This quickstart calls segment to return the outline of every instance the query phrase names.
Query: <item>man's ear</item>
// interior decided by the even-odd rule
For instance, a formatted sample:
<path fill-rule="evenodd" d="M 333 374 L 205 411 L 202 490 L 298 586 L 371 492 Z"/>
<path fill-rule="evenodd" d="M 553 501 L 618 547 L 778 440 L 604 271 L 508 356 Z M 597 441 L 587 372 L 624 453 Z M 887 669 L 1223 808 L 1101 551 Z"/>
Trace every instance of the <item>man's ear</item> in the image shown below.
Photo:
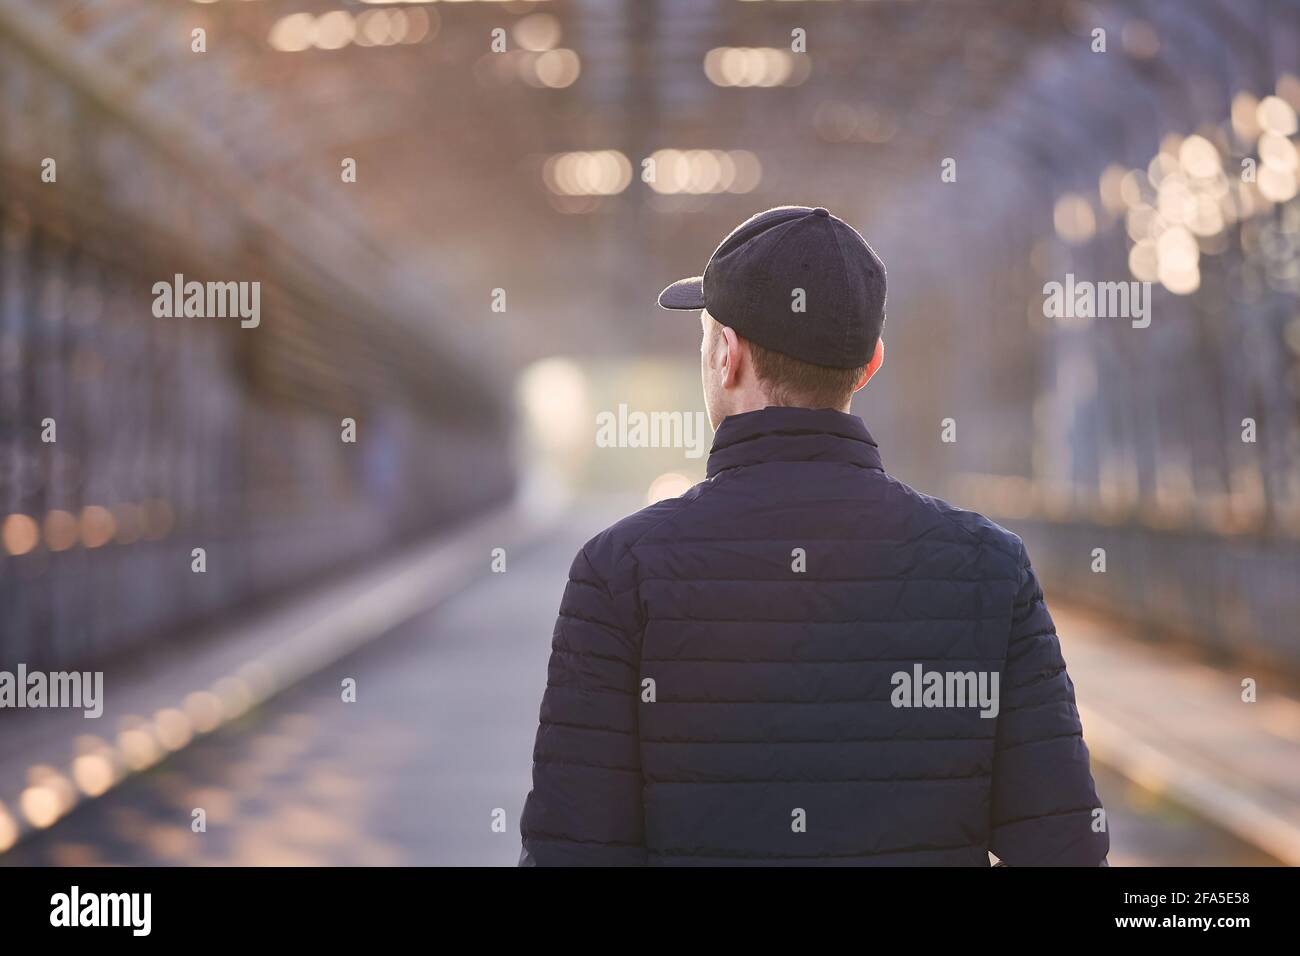
<path fill-rule="evenodd" d="M 854 393 L 865 386 L 870 379 L 875 375 L 883 363 L 884 355 L 884 349 L 883 338 L 878 338 L 874 353 L 868 364 L 865 367 L 862 375 L 857 383 L 854 387 Z"/>
<path fill-rule="evenodd" d="M 723 387 L 735 387 L 739 381 L 742 364 L 746 359 L 744 350 L 740 339 L 733 329 L 723 325 L 720 330 L 720 344 L 725 347 L 724 365 L 721 370 Z"/>

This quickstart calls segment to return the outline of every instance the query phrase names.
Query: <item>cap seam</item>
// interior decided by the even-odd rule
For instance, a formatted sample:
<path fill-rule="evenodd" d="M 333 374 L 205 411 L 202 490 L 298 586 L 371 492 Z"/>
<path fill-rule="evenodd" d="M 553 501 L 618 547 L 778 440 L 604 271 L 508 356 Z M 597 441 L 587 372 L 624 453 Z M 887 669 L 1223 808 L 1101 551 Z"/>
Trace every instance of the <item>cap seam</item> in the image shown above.
<path fill-rule="evenodd" d="M 770 290 L 773 278 L 768 266 L 778 252 L 782 242 L 786 241 L 787 236 L 782 233 L 771 245 L 758 264 L 757 269 L 760 279 L 754 283 L 756 293 L 747 299 L 747 312 L 751 313 L 757 311 L 754 307 L 755 303 L 760 300 L 757 294 L 760 289 L 756 288 L 761 285 L 761 290 L 765 292 Z M 772 229 L 779 229 L 800 221 L 802 217 L 789 219 L 772 227 Z M 762 343 L 758 343 L 766 348 L 770 348 L 774 351 L 781 352 L 780 348 Z"/>
<path fill-rule="evenodd" d="M 824 217 L 829 226 L 836 251 L 841 261 L 842 272 L 845 278 L 847 291 L 849 271 L 846 258 L 844 254 L 838 233 L 830 216 Z M 846 355 L 850 350 L 850 341 L 854 323 L 847 320 L 844 324 L 844 333 L 842 348 Z"/>

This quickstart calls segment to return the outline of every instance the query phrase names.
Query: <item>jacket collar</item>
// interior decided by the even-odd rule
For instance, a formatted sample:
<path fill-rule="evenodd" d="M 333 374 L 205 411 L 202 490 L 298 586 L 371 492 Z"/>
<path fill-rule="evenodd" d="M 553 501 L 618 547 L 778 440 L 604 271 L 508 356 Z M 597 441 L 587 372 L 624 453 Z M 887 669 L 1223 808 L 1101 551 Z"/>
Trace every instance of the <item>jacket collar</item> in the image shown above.
<path fill-rule="evenodd" d="M 763 409 L 726 417 L 716 432 L 707 465 L 708 478 L 728 469 L 772 461 L 825 461 L 850 463 L 863 468 L 883 471 L 878 448 L 862 420 L 856 416 L 829 409 L 814 409 L 770 406 Z"/>

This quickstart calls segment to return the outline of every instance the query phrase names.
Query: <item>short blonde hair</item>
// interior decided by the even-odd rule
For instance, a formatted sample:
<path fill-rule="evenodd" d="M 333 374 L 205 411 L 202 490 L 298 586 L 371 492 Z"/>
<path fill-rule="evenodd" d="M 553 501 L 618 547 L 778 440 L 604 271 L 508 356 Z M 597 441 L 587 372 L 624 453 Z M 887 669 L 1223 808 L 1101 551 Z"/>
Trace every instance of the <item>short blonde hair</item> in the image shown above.
<path fill-rule="evenodd" d="M 847 369 L 812 364 L 763 347 L 746 339 L 752 357 L 756 376 L 764 386 L 770 403 L 777 406 L 839 409 L 847 404 L 867 366 Z"/>

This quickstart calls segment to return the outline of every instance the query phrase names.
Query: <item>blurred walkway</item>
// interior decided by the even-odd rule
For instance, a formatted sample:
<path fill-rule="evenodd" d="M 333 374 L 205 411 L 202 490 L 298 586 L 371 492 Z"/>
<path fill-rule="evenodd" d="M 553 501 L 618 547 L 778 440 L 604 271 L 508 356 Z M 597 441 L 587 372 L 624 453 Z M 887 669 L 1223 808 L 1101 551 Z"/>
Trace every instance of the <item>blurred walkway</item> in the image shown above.
<path fill-rule="evenodd" d="M 97 800 L 88 801 L 49 831 L 33 836 L 0 859 L 7 864 L 445 864 L 514 865 L 519 851 L 518 818 L 529 785 L 530 757 L 556 607 L 572 555 L 608 515 L 590 510 L 526 552 L 511 550 L 506 574 L 480 574 L 471 585 L 440 605 L 324 670 Z M 1151 778 L 1156 791 L 1142 789 L 1106 767 L 1097 766 L 1099 786 L 1110 815 L 1114 865 L 1262 865 L 1276 862 L 1220 827 L 1212 826 L 1159 795 L 1164 782 Z M 1095 732 L 1093 710 L 1115 726 L 1144 721 L 1155 731 L 1163 724 L 1143 710 L 1158 695 L 1170 662 L 1130 671 L 1129 663 L 1147 652 L 1083 629 L 1082 617 L 1057 609 L 1068 658 L 1086 708 L 1085 724 L 1097 755 L 1114 756 L 1113 734 Z M 357 703 L 342 703 L 339 686 L 347 676 L 357 680 Z M 207 811 L 207 833 L 190 831 L 191 811 L 198 806 Z M 493 813 L 505 811 L 505 832 L 493 832 Z"/>
<path fill-rule="evenodd" d="M 584 538 L 570 532 L 520 554 L 510 550 L 505 574 L 485 574 L 458 596 L 341 661 L 106 796 L 84 805 L 50 831 L 36 836 L 0 858 L 4 863 L 297 865 L 451 864 L 514 865 L 519 854 L 518 819 L 530 782 L 531 750 L 548 658 L 551 621 L 573 554 Z M 197 806 L 207 810 L 208 832 L 191 833 L 191 812 Z M 341 681 L 356 679 L 357 702 L 342 702 Z M 493 811 L 504 809 L 507 833 L 492 832 Z"/>
<path fill-rule="evenodd" d="M 1221 669 L 1179 656 L 1168 649 L 1140 643 L 1130 627 L 1080 611 L 1063 609 L 1055 615 L 1077 696 L 1085 733 L 1094 757 L 1148 787 L 1223 823 L 1244 840 L 1268 849 L 1289 865 L 1300 865 L 1300 702 L 1278 686 L 1279 678 L 1249 666 Z M 1244 702 L 1242 682 L 1249 677 L 1257 681 L 1257 701 Z"/>

